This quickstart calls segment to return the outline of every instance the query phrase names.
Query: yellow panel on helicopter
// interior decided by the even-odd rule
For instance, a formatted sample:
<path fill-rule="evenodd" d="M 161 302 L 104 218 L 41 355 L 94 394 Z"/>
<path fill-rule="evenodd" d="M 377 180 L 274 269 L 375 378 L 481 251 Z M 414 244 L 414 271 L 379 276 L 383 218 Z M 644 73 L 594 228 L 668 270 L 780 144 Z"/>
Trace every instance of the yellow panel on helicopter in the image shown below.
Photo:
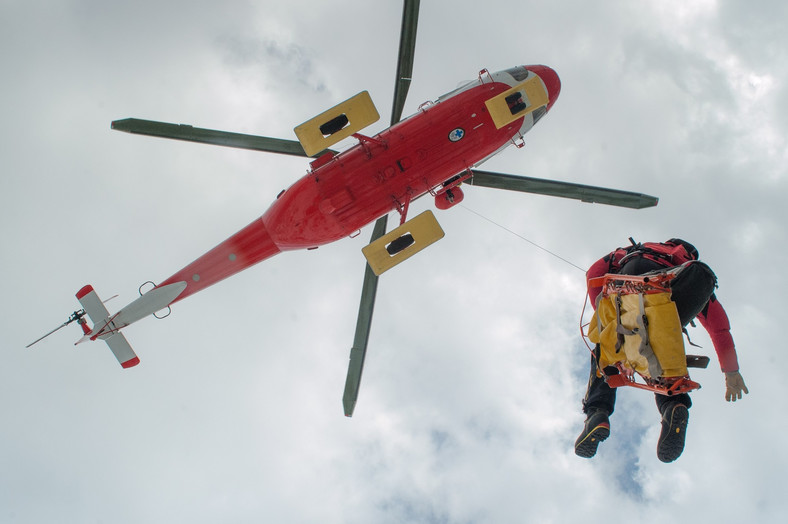
<path fill-rule="evenodd" d="M 313 156 L 347 137 L 379 120 L 379 114 L 367 91 L 363 91 L 347 100 L 296 127 L 294 130 L 304 150 L 308 156 Z"/>
<path fill-rule="evenodd" d="M 379 275 L 444 237 L 444 232 L 431 211 L 427 210 L 361 249 L 374 273 Z"/>
<path fill-rule="evenodd" d="M 540 78 L 534 75 L 523 82 L 484 102 L 498 130 L 501 128 L 537 109 L 548 104 L 549 100 L 548 94 Z"/>

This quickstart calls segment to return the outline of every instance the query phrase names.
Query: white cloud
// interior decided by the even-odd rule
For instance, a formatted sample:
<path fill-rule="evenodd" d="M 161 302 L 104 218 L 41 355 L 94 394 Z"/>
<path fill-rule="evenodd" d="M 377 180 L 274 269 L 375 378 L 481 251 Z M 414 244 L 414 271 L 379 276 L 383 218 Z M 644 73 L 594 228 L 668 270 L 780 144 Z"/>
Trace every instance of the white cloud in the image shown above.
<path fill-rule="evenodd" d="M 259 215 L 280 191 L 306 172 L 305 161 L 110 132 L 110 120 L 134 116 L 290 139 L 295 125 L 365 88 L 384 115 L 390 110 L 401 9 L 398 3 L 369 6 L 300 2 L 257 7 L 246 3 L 128 4 L 73 2 L 45 10 L 31 3 L 7 2 L 0 7 L 0 66 L 4 70 L 2 178 L 0 188 L 1 267 L 5 270 L 2 332 L 6 358 L 0 376 L 1 439 L 0 520 L 27 522 L 141 521 L 436 522 L 564 522 L 599 515 L 612 522 L 664 522 L 666 505 L 694 520 L 780 522 L 787 509 L 778 487 L 788 460 L 783 446 L 785 401 L 780 389 L 785 361 L 779 327 L 785 312 L 779 291 L 785 288 L 785 114 L 786 43 L 780 23 L 783 3 L 694 2 L 633 7 L 622 3 L 422 3 L 414 78 L 405 115 L 482 69 L 541 62 L 555 67 L 564 83 L 560 100 L 527 137 L 524 150 L 507 150 L 485 165 L 485 169 L 641 191 L 661 197 L 657 209 L 637 211 L 468 187 L 464 205 L 517 235 L 460 208 L 436 213 L 447 237 L 382 277 L 357 415 L 342 417 L 341 398 L 364 266 L 360 251 L 371 231 L 314 251 L 282 254 L 177 305 L 166 321 L 146 320 L 126 331 L 143 364 L 121 371 L 104 345 L 71 346 L 80 331 L 72 325 L 27 351 L 23 346 L 64 319 L 78 305 L 72 294 L 86 283 L 126 304 L 145 279 L 161 280 Z M 681 236 L 694 242 L 720 277 L 719 296 L 730 316 L 749 396 L 734 405 L 725 403 L 717 364 L 693 374 L 705 387 L 694 394 L 686 453 L 675 464 L 661 465 L 654 454 L 660 421 L 649 393 L 620 391 L 611 437 L 590 462 L 575 457 L 571 447 L 581 427 L 588 352 L 578 337 L 583 273 L 516 236 L 523 237 L 583 268 L 633 235 L 639 241 Z M 691 336 L 714 353 L 701 328 Z M 424 198 L 413 204 L 412 214 L 433 205 Z"/>

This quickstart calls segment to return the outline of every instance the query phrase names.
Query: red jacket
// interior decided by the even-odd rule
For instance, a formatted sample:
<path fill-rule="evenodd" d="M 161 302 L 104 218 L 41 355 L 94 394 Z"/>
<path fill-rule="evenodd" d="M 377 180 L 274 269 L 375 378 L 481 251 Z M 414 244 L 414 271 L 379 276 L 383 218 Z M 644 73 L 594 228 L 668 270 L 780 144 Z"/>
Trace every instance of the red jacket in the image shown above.
<path fill-rule="evenodd" d="M 705 309 L 697 318 L 708 333 L 711 339 L 723 372 L 739 371 L 739 367 L 733 339 L 730 333 L 730 325 L 728 316 L 720 303 L 713 294 Z M 586 274 L 588 293 L 592 306 L 596 308 L 596 299 L 601 291 L 601 287 L 593 287 L 589 285 L 590 279 L 602 276 L 610 272 L 614 272 L 622 250 L 617 250 L 601 258 L 590 267 Z"/>

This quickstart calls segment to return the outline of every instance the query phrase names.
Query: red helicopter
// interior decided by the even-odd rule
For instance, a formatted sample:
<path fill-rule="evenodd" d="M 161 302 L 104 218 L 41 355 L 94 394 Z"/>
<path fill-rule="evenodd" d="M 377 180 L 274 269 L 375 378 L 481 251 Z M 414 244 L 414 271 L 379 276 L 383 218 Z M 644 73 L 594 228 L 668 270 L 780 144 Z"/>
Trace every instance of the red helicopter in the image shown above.
<path fill-rule="evenodd" d="M 444 234 L 430 210 L 408 220 L 409 203 L 426 194 L 433 195 L 437 209 L 445 210 L 464 200 L 461 184 L 551 195 L 633 208 L 656 206 L 658 198 L 638 193 L 478 170 L 477 166 L 512 144 L 523 147 L 523 136 L 550 110 L 560 94 L 561 83 L 555 70 L 543 65 L 518 66 L 498 72 L 481 71 L 477 79 L 419 107 L 414 115 L 400 120 L 411 79 L 419 6 L 419 0 L 405 0 L 391 126 L 372 137 L 359 132 L 380 118 L 367 92 L 362 92 L 295 128 L 298 141 L 255 136 L 138 119 L 112 121 L 112 129 L 131 133 L 313 158 L 307 174 L 281 193 L 262 216 L 150 290 L 112 315 L 89 284 L 75 294 L 83 307 L 54 331 L 76 320 L 85 332 L 80 342 L 103 339 L 125 369 L 141 362 L 120 330 L 145 317 L 168 309 L 171 305 L 230 276 L 283 251 L 314 248 L 352 235 L 376 219 L 370 244 L 362 250 L 368 261 L 343 400 L 345 416 L 353 415 L 366 351 L 379 275 L 440 239 Z M 400 225 L 386 234 L 387 216 L 392 210 L 400 213 Z M 350 136 L 358 142 L 342 152 L 327 149 Z M 92 329 L 83 317 L 87 314 L 93 322 Z"/>

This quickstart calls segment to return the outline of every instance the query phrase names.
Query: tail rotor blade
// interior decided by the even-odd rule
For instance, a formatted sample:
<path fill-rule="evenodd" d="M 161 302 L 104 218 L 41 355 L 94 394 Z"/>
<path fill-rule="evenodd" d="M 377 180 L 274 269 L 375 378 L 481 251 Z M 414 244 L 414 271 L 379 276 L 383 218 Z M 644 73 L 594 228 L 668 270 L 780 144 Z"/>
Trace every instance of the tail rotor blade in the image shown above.
<path fill-rule="evenodd" d="M 75 321 L 77 321 L 82 318 L 85 314 L 85 310 L 80 310 L 75 312 L 70 316 L 68 320 L 39 338 L 27 345 L 26 348 L 29 348 L 40 341 L 56 332 Z"/>
<path fill-rule="evenodd" d="M 26 348 L 29 348 L 35 344 L 39 342 L 45 338 L 61 329 L 66 326 L 69 322 L 66 322 L 57 327 L 39 338 L 27 345 Z"/>

